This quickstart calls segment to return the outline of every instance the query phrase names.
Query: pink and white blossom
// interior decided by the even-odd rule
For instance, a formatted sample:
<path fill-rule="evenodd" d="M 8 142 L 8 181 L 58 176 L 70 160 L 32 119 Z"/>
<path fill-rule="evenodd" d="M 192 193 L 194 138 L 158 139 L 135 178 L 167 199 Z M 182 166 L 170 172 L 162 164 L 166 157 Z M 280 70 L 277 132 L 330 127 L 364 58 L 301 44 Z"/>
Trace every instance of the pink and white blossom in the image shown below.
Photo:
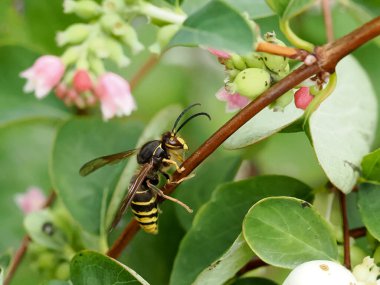
<path fill-rule="evenodd" d="M 38 210 L 42 208 L 46 202 L 46 198 L 42 191 L 37 187 L 29 187 L 26 191 L 25 193 L 16 194 L 15 197 L 15 201 L 18 206 L 22 211 L 25 214 L 27 214 Z"/>
<path fill-rule="evenodd" d="M 308 87 L 301 87 L 300 89 L 296 91 L 294 95 L 295 103 L 295 104 L 297 108 L 305 110 L 313 99 L 314 99 L 314 96 L 310 94 L 310 88 Z"/>
<path fill-rule="evenodd" d="M 96 95 L 100 101 L 101 105 L 101 109 L 103 116 L 104 120 L 108 120 L 115 116 L 119 116 L 130 115 L 137 107 L 134 99 L 131 93 L 130 86 L 126 80 L 120 76 L 112 72 L 108 72 L 100 76 L 98 83 L 95 90 Z"/>
<path fill-rule="evenodd" d="M 49 55 L 45 55 L 37 59 L 33 65 L 33 66 L 24 71 L 20 73 L 20 76 L 27 79 L 27 82 L 24 87 L 24 92 L 35 92 L 36 97 L 40 99 L 45 97 L 61 80 L 65 70 L 64 64 L 60 58 L 56 56 Z"/>
<path fill-rule="evenodd" d="M 226 108 L 226 112 L 233 112 L 241 109 L 245 107 L 250 101 L 248 97 L 242 96 L 238 93 L 232 93 L 234 94 L 229 93 L 223 86 L 216 94 L 216 98 L 227 103 Z"/>

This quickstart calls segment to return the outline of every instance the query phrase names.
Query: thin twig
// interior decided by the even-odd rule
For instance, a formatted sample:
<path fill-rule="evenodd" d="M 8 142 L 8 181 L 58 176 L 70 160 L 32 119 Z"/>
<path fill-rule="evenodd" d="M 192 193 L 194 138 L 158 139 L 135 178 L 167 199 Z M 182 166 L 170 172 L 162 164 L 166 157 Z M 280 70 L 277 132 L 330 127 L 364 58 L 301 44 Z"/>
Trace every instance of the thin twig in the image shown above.
<path fill-rule="evenodd" d="M 184 171 L 180 173 L 175 172 L 173 176 L 173 181 L 177 181 L 187 176 L 225 141 L 231 135 L 260 111 L 283 94 L 309 77 L 322 71 L 324 71 L 332 73 L 335 69 L 336 64 L 344 57 L 362 45 L 380 34 L 380 17 L 378 17 L 336 41 L 317 48 L 316 49 L 317 62 L 309 66 L 303 65 L 294 71 L 282 80 L 271 87 L 258 98 L 243 109 L 217 131 L 202 145 L 183 163 Z M 124 246 L 117 247 L 120 252 L 126 246 L 136 232 L 135 228 L 129 225 L 123 233 L 123 235 L 129 238 L 127 242 L 123 242 L 118 239 L 117 243 Z M 168 195 L 173 192 L 178 185 L 176 184 L 167 184 L 164 188 L 164 193 Z M 133 232 L 128 232 L 127 228 L 133 229 Z M 120 256 L 120 253 L 113 253 Z"/>
<path fill-rule="evenodd" d="M 289 47 L 277 45 L 272 43 L 266 42 L 262 41 L 264 42 L 259 42 L 256 48 L 257 53 L 258 52 L 265 52 L 277 55 L 284 56 L 289 58 L 298 60 L 303 61 L 309 53 L 307 51 L 300 49 Z"/>
<path fill-rule="evenodd" d="M 141 67 L 130 81 L 130 86 L 132 90 L 136 88 L 137 85 L 146 74 L 157 64 L 160 59 L 160 56 L 155 55 L 151 55 L 153 56 L 150 56 L 143 66 Z"/>
<path fill-rule="evenodd" d="M 344 257 L 344 264 L 350 271 L 351 267 L 350 248 L 350 243 L 349 239 L 350 237 L 348 221 L 347 213 L 346 196 L 345 194 L 337 189 L 336 189 L 338 192 L 340 203 L 343 222 L 343 237 Z"/>
<path fill-rule="evenodd" d="M 8 285 L 11 281 L 17 269 L 24 257 L 27 250 L 29 244 L 31 240 L 29 236 L 25 235 L 22 240 L 20 247 L 17 250 L 12 260 L 11 264 L 9 268 L 6 276 L 4 280 L 3 285 Z M 44 204 L 42 208 L 46 208 L 50 206 L 54 201 L 56 197 L 56 193 L 53 191 L 48 197 Z"/>
<path fill-rule="evenodd" d="M 322 0 L 322 7 L 324 18 L 326 34 L 327 38 L 327 42 L 331 42 L 334 41 L 334 34 L 332 17 L 331 13 L 330 0 Z"/>
<path fill-rule="evenodd" d="M 262 260 L 258 258 L 255 258 L 250 261 L 236 273 L 236 277 L 241 276 L 247 272 L 252 271 L 250 270 L 256 269 L 260 267 L 268 265 L 267 263 Z"/>
<path fill-rule="evenodd" d="M 107 253 L 107 255 L 113 258 L 118 258 L 121 254 L 122 251 L 126 246 L 133 238 L 139 229 L 139 224 L 134 218 L 127 226 L 123 231 L 121 234 L 113 244 L 112 246 Z"/>

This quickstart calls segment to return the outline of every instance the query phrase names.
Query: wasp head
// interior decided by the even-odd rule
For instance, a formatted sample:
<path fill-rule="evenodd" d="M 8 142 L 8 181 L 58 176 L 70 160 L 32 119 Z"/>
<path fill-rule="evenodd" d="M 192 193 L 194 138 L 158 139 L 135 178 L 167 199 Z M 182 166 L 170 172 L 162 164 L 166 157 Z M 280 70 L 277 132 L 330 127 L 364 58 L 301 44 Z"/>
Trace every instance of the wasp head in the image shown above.
<path fill-rule="evenodd" d="M 188 147 L 185 141 L 180 137 L 176 134 L 172 132 L 165 132 L 162 136 L 162 142 L 165 147 L 171 150 L 187 150 L 188 148 Z"/>

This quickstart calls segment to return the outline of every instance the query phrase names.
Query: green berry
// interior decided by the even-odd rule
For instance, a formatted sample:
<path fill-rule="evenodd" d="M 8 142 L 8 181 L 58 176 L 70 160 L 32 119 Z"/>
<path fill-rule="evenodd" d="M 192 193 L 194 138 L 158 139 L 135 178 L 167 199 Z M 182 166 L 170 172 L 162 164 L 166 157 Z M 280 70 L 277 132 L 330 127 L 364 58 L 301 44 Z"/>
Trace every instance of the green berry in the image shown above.
<path fill-rule="evenodd" d="M 68 280 L 70 276 L 70 264 L 67 262 L 62 262 L 64 263 L 60 263 L 56 269 L 55 273 L 55 277 L 60 280 Z"/>
<path fill-rule="evenodd" d="M 57 261 L 56 256 L 56 255 L 51 252 L 46 251 L 46 252 L 40 254 L 38 258 L 38 267 L 41 269 L 50 269 L 54 267 L 55 267 Z"/>
<path fill-rule="evenodd" d="M 243 56 L 243 58 L 247 66 L 251 68 L 261 68 L 261 69 L 265 68 L 265 66 L 259 53 L 255 52 L 253 52 L 247 55 Z"/>
<path fill-rule="evenodd" d="M 281 80 L 289 74 L 290 68 L 288 63 L 287 66 L 281 71 L 277 73 L 273 72 L 271 72 L 271 77 L 274 82 L 277 82 Z"/>
<path fill-rule="evenodd" d="M 271 84 L 270 74 L 266 71 L 262 69 L 256 68 L 249 68 L 242 71 L 238 74 L 233 82 L 229 87 L 232 88 L 232 92 L 237 92 L 243 96 L 250 97 L 248 98 L 254 99 L 257 97 L 269 88 Z"/>
<path fill-rule="evenodd" d="M 271 71 L 277 73 L 284 71 L 284 70 L 288 64 L 288 58 L 287 58 L 283 56 L 274 55 L 269 53 L 262 52 L 261 55 L 263 59 L 265 66 Z M 286 46 L 282 41 L 277 39 L 275 35 L 275 33 L 266 33 L 264 36 L 265 41 L 269 42 L 270 43 L 282 46 Z"/>
<path fill-rule="evenodd" d="M 234 68 L 241 70 L 243 70 L 247 68 L 247 67 L 243 59 L 240 55 L 236 54 L 232 53 L 234 54 L 231 54 L 231 58 Z"/>
<path fill-rule="evenodd" d="M 284 94 L 277 99 L 272 103 L 269 106 L 270 109 L 272 109 L 277 112 L 278 111 L 283 111 L 285 107 L 291 103 L 293 99 L 294 95 L 292 90 L 290 90 Z"/>

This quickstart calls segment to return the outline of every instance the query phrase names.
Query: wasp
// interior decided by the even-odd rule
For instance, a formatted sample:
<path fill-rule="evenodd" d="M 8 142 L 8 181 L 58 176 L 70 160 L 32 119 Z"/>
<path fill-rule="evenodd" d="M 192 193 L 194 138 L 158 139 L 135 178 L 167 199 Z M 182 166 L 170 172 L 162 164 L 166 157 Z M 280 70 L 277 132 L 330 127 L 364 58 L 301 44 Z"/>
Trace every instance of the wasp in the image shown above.
<path fill-rule="evenodd" d="M 172 197 L 166 195 L 158 187 L 162 176 L 166 179 L 165 183 L 179 183 L 191 176 L 186 177 L 178 181 L 173 182 L 168 171 L 174 167 L 179 172 L 183 172 L 184 168 L 179 166 L 183 163 L 185 156 L 185 152 L 189 149 L 184 139 L 177 134 L 187 123 L 196 117 L 201 116 L 206 116 L 211 120 L 210 114 L 204 112 L 200 112 L 192 115 L 185 120 L 182 124 L 178 125 L 185 113 L 195 106 L 201 104 L 197 103 L 187 107 L 180 113 L 175 122 L 171 131 L 168 131 L 162 134 L 160 139 L 149 141 L 140 148 L 100 157 L 94 159 L 84 164 L 79 171 L 80 175 L 85 176 L 104 166 L 117 163 L 137 154 L 137 161 L 139 165 L 139 169 L 136 174 L 132 177 L 127 193 L 114 219 L 110 229 L 112 229 L 116 226 L 130 205 L 135 217 L 141 228 L 148 233 L 156 234 L 158 231 L 158 196 L 175 202 L 182 206 L 190 212 L 193 212 L 189 207 L 180 201 Z"/>

